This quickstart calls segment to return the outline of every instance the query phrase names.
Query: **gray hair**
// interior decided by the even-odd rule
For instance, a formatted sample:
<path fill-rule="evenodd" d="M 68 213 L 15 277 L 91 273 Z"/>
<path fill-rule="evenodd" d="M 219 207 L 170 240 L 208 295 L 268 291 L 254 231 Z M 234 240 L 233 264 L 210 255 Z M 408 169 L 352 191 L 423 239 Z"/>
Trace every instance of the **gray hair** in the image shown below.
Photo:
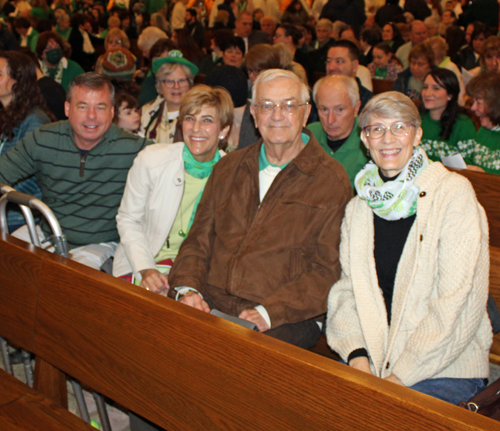
<path fill-rule="evenodd" d="M 416 128 L 420 127 L 421 121 L 418 110 L 410 98 L 402 93 L 394 91 L 390 91 L 379 94 L 370 99 L 365 107 L 359 117 L 359 124 L 361 128 L 363 128 L 369 125 L 370 116 L 374 116 L 387 119 L 395 119 L 398 121 L 402 121 L 412 123 Z"/>
<path fill-rule="evenodd" d="M 427 39 L 424 43 L 427 47 L 431 49 L 434 53 L 438 55 L 439 59 L 443 60 L 445 57 L 447 53 L 448 49 L 448 45 L 446 41 L 443 37 L 439 36 L 434 36 L 432 37 Z"/>
<path fill-rule="evenodd" d="M 252 88 L 252 104 L 256 105 L 256 96 L 257 90 L 260 85 L 278 78 L 288 78 L 294 80 L 300 87 L 301 99 L 300 103 L 308 103 L 310 99 L 308 86 L 302 82 L 298 76 L 292 72 L 287 70 L 277 69 L 269 69 L 259 74 Z"/>
<path fill-rule="evenodd" d="M 161 81 L 167 77 L 175 70 L 179 67 L 183 70 L 189 82 L 189 87 L 191 88 L 194 82 L 194 78 L 192 73 L 190 69 L 186 65 L 177 63 L 165 63 L 159 68 L 156 74 L 156 84 L 155 84 L 158 94 L 161 94 L 160 87 Z"/>
<path fill-rule="evenodd" d="M 94 72 L 88 72 L 78 76 L 72 80 L 68 87 L 66 98 L 67 102 L 71 103 L 70 102 L 76 87 L 85 87 L 89 89 L 94 91 L 101 90 L 105 88 L 109 89 L 111 106 L 114 106 L 115 88 L 107 77 L 98 73 Z"/>
<path fill-rule="evenodd" d="M 324 27 L 328 26 L 330 33 L 333 29 L 333 25 L 332 21 L 326 18 L 323 18 L 317 21 L 315 28 L 320 27 Z"/>
<path fill-rule="evenodd" d="M 168 38 L 167 34 L 163 31 L 157 27 L 149 26 L 144 29 L 139 36 L 137 43 L 138 46 L 141 51 L 149 51 L 154 44 L 160 39 L 164 38 Z"/>
<path fill-rule="evenodd" d="M 354 78 L 342 75 L 334 75 L 328 76 L 322 78 L 316 82 L 313 88 L 313 99 L 317 105 L 317 93 L 321 85 L 324 84 L 337 83 L 346 88 L 353 107 L 360 99 L 359 88 L 355 79 Z"/>

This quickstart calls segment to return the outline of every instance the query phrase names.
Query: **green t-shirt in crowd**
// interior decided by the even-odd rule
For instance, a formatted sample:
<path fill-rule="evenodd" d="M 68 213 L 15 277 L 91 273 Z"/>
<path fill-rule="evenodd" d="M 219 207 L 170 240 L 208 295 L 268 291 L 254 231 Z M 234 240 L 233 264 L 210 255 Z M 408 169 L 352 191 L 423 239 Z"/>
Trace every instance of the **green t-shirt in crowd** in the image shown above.
<path fill-rule="evenodd" d="M 434 161 L 441 161 L 441 157 L 450 155 L 456 152 L 461 152 L 462 149 L 474 146 L 476 142 L 476 130 L 471 119 L 463 114 L 458 114 L 449 139 L 445 140 L 440 137 L 441 127 L 440 120 L 432 120 L 429 111 L 421 115 L 421 125 L 423 132 L 420 146 L 426 151 L 428 158 Z M 467 155 L 462 154 L 465 160 Z"/>

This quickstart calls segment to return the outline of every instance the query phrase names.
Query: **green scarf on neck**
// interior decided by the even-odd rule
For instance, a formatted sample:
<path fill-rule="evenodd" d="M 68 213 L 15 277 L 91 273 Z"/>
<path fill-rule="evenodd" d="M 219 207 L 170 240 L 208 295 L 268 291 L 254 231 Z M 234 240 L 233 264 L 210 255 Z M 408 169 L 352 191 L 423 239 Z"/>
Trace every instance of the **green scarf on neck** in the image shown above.
<path fill-rule="evenodd" d="M 187 173 L 196 178 L 201 179 L 207 178 L 211 173 L 214 166 L 221 158 L 219 151 L 216 151 L 213 159 L 209 161 L 205 162 L 200 162 L 196 161 L 191 153 L 185 143 L 182 154 L 184 163 L 184 168 L 187 172 Z M 188 226 L 187 231 L 188 233 L 193 222 L 194 218 L 197 208 L 202 196 L 204 187 L 200 192 L 195 202 L 192 214 Z"/>

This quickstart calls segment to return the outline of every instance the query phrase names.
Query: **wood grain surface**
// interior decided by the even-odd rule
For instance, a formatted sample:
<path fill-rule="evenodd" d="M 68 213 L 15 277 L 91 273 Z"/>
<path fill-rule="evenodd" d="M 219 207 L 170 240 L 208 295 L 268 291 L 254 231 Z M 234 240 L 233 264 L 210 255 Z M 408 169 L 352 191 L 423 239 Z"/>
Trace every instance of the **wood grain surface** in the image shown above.
<path fill-rule="evenodd" d="M 487 215 L 489 225 L 490 237 L 490 245 L 497 247 L 500 247 L 500 176 L 491 174 L 466 170 L 459 170 L 449 169 L 464 176 L 469 179 L 473 186 L 478 200 L 485 210 Z"/>
<path fill-rule="evenodd" d="M 64 431 L 70 430 L 79 431 L 88 431 L 95 430 L 93 427 L 83 421 L 75 415 L 58 406 L 48 398 L 30 388 L 4 371 L 0 369 L 0 429 L 3 431 Z M 9 402 L 5 402 L 5 394 L 9 394 L 12 398 Z"/>
<path fill-rule="evenodd" d="M 2 336 L 9 339 L 15 339 L 18 346 L 31 350 L 32 345 L 39 277 L 41 269 L 41 258 L 32 246 L 33 253 L 26 253 L 23 247 L 27 244 L 10 237 L 11 245 L 8 250 L 0 247 L 0 284 L 1 288 L 0 309 L 0 316 L 2 316 L 1 329 Z M 4 239 L 6 234 L 0 232 L 1 238 Z"/>
<path fill-rule="evenodd" d="M 295 347 L 191 308 L 68 260 L 43 254 L 40 278 L 33 351 L 43 360 L 130 409 L 171 431 L 208 430 L 354 430 L 498 430 L 498 423 L 454 406 L 350 368 L 332 360 Z M 0 249 L 8 253 L 13 246 L 9 239 L 0 242 Z M 28 255 L 33 252 L 26 248 L 23 252 Z"/>

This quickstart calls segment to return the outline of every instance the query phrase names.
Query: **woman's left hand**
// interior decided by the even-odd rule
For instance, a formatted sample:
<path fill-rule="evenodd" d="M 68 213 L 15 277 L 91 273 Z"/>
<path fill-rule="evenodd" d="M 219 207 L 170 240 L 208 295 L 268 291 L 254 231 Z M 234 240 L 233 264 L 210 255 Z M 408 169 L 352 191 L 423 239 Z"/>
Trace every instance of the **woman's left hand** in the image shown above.
<path fill-rule="evenodd" d="M 405 386 L 399 378 L 398 378 L 393 374 L 392 374 L 387 377 L 384 379 L 390 381 L 394 383 L 398 384 L 402 386 Z"/>
<path fill-rule="evenodd" d="M 481 167 L 473 165 L 465 165 L 467 166 L 466 169 L 468 170 L 480 172 L 486 172 Z"/>

